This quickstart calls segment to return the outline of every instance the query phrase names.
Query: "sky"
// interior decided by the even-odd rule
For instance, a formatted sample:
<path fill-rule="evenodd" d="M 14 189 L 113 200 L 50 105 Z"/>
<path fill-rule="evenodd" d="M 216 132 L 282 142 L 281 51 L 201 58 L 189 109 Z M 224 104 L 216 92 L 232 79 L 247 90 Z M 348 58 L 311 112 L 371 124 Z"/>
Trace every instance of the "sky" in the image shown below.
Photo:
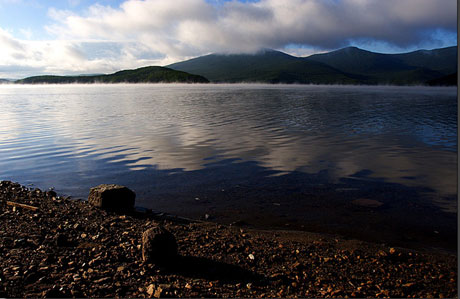
<path fill-rule="evenodd" d="M 366 50 L 383 53 L 397 53 L 413 51 L 419 49 L 430 49 L 457 45 L 457 0 L 230 0 L 4 0 L 0 0 L 0 78 L 21 78 L 32 75 L 51 74 L 60 75 L 109 73 L 122 69 L 130 69 L 150 65 L 164 65 L 211 53 L 255 53 L 261 49 L 275 49 L 297 56 L 307 56 L 349 46 L 356 46 Z"/>

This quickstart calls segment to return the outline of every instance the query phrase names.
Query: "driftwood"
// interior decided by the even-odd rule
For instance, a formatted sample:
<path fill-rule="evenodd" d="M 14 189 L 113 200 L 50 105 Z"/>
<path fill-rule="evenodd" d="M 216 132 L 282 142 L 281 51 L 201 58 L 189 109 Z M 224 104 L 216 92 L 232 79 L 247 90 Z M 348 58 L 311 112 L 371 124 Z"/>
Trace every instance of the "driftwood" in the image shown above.
<path fill-rule="evenodd" d="M 15 202 L 9 201 L 7 201 L 7 205 L 13 206 L 14 207 L 18 207 L 28 209 L 34 211 L 38 210 L 38 207 L 36 207 L 28 205 Z"/>

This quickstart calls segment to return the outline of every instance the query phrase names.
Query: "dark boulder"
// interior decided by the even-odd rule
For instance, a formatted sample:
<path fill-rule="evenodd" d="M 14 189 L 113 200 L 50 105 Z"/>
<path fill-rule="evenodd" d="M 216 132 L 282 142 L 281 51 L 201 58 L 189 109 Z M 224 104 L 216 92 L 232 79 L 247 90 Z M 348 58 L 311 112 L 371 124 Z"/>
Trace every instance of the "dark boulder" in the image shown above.
<path fill-rule="evenodd" d="M 142 257 L 144 262 L 149 262 L 160 265 L 164 265 L 171 264 L 174 260 L 177 255 L 177 250 L 178 248 L 176 240 L 173 234 L 161 226 L 159 225 L 148 229 L 143 233 L 142 240 Z"/>
<path fill-rule="evenodd" d="M 88 201 L 91 205 L 102 208 L 106 209 L 122 211 L 128 210 L 132 210 L 134 208 L 135 200 L 135 193 L 126 187 L 124 186 L 112 184 L 101 184 L 101 185 L 91 188 L 89 194 Z"/>

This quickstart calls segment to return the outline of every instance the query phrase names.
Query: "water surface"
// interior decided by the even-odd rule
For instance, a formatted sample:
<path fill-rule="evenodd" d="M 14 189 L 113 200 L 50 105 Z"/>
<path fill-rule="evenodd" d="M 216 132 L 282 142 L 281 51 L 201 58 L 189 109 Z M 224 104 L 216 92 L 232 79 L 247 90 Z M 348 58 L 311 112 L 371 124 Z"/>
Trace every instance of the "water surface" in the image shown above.
<path fill-rule="evenodd" d="M 7 179 L 44 188 L 55 187 L 58 192 L 85 199 L 90 187 L 102 183 L 121 183 L 136 191 L 138 205 L 171 213 L 198 218 L 208 214 L 214 220 L 228 223 L 237 220 L 264 227 L 280 227 L 337 232 L 354 236 L 412 243 L 429 243 L 433 246 L 446 247 L 447 238 L 456 237 L 457 153 L 457 88 L 251 85 L 159 85 L 86 85 L 0 86 L 0 179 Z M 365 206 L 366 200 L 378 201 L 378 207 Z"/>

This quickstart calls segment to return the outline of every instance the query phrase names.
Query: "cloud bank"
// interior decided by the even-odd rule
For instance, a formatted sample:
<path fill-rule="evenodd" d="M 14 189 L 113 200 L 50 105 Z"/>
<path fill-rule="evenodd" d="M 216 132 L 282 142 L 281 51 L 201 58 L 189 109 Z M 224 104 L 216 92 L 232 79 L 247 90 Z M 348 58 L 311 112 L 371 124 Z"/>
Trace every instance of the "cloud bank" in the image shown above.
<path fill-rule="evenodd" d="M 457 4 L 455 0 L 443 0 L 441 6 L 439 1 L 423 0 L 262 0 L 255 2 L 242 2 L 234 1 L 211 3 L 204 0 L 127 0 L 117 8 L 96 4 L 91 6 L 82 14 L 53 9 L 48 10 L 53 22 L 46 27 L 48 32 L 55 36 L 56 40 L 45 42 L 26 42 L 15 39 L 5 31 L 0 31 L 0 42 L 6 46 L 0 59 L 0 69 L 8 62 L 30 67 L 37 67 L 49 72 L 106 72 L 128 67 L 136 67 L 148 64 L 162 65 L 212 52 L 229 53 L 252 53 L 262 48 L 291 49 L 293 53 L 300 53 L 299 49 L 311 49 L 305 52 L 333 49 L 353 44 L 379 43 L 402 48 L 431 45 L 433 47 L 444 46 L 443 41 L 435 38 L 441 33 L 455 34 L 457 23 Z"/>

